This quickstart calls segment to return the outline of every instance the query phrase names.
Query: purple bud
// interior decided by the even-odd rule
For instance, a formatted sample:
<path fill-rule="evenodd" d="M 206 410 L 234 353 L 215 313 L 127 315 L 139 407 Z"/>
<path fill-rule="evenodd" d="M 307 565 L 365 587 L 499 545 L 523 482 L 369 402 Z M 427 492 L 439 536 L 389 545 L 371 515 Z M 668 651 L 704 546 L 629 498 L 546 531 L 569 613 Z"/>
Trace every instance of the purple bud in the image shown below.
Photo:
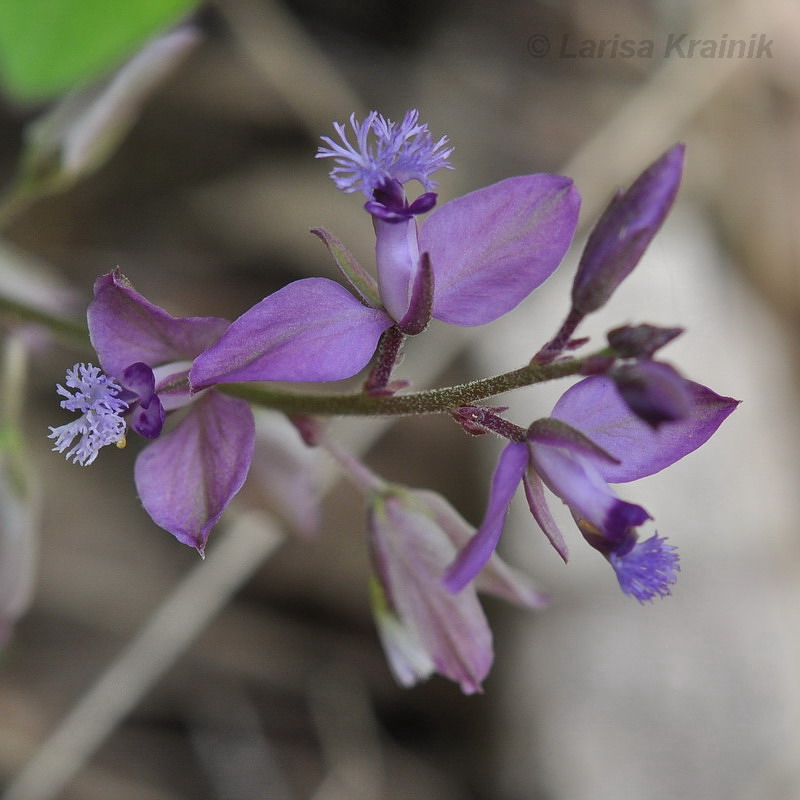
<path fill-rule="evenodd" d="M 623 400 L 634 414 L 655 429 L 663 423 L 684 419 L 691 412 L 693 401 L 688 382 L 673 368 L 665 363 L 653 361 L 641 361 L 636 363 L 624 365 L 613 371 L 611 376 Z"/>
<path fill-rule="evenodd" d="M 652 358 L 657 351 L 684 332 L 684 328 L 664 328 L 646 324 L 632 326 L 624 326 L 610 331 L 607 335 L 608 342 L 618 355 L 624 358 Z"/>
<path fill-rule="evenodd" d="M 585 315 L 595 311 L 604 305 L 617 287 L 634 268 L 662 224 L 674 201 L 681 178 L 685 146 L 678 143 L 640 175 L 626 192 L 617 192 L 590 234 L 581 258 L 572 289 L 572 307 Z"/>

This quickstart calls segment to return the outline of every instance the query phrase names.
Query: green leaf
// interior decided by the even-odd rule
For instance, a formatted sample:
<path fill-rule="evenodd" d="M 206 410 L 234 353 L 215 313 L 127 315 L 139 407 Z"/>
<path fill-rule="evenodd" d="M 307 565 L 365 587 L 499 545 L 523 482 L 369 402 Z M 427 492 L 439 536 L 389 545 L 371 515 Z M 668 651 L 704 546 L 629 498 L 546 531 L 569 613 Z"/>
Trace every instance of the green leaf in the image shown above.
<path fill-rule="evenodd" d="M 9 93 L 21 100 L 42 100 L 90 80 L 117 66 L 156 32 L 176 22 L 196 4 L 197 0 L 124 0 L 118 3 L 111 0 L 0 0 L 0 79 Z"/>

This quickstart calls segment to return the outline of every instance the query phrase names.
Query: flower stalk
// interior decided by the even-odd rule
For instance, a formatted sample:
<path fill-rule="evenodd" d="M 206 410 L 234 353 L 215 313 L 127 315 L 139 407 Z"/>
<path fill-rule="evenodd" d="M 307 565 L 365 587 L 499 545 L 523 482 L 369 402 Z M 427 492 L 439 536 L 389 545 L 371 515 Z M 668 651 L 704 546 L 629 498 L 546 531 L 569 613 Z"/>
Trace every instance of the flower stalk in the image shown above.
<path fill-rule="evenodd" d="M 585 364 L 594 357 L 606 355 L 610 352 L 606 349 L 587 356 L 541 365 L 530 364 L 502 374 L 457 385 L 399 395 L 379 396 L 360 393 L 317 393 L 293 392 L 263 384 L 249 383 L 220 384 L 216 388 L 221 392 L 246 400 L 251 403 L 292 414 L 307 414 L 329 416 L 406 416 L 445 413 L 461 406 L 469 405 L 512 390 L 581 373 Z"/>

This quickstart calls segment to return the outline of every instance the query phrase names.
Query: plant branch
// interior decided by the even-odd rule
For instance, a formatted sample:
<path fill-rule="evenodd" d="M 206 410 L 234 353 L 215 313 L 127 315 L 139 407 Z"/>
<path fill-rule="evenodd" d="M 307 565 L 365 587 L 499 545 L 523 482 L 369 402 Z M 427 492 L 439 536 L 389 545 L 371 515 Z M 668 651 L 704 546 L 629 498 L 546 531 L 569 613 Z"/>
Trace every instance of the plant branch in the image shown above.
<path fill-rule="evenodd" d="M 293 414 L 307 414 L 329 416 L 347 415 L 358 416 L 402 416 L 443 413 L 464 405 L 469 405 L 511 390 L 580 373 L 587 361 L 598 356 L 610 354 L 606 349 L 583 358 L 576 358 L 543 365 L 531 364 L 509 372 L 459 385 L 399 395 L 377 396 L 360 393 L 303 393 L 274 388 L 268 384 L 256 383 L 234 383 L 215 387 L 227 394 L 244 399 L 254 404 Z"/>

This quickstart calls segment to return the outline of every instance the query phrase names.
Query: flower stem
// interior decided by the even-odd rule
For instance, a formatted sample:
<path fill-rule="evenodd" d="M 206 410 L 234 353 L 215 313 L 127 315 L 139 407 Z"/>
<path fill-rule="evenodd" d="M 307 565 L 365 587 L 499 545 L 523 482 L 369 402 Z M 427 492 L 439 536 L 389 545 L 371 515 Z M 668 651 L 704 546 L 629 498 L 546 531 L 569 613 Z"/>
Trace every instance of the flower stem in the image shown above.
<path fill-rule="evenodd" d="M 385 491 L 387 484 L 377 475 L 347 450 L 336 440 L 330 437 L 324 431 L 319 435 L 318 444 L 330 454 L 355 487 L 365 496 L 373 493 Z"/>
<path fill-rule="evenodd" d="M 391 378 L 392 372 L 399 358 L 401 349 L 406 337 L 396 326 L 392 326 L 383 333 L 379 342 L 377 360 L 366 380 L 363 388 L 366 393 L 371 395 L 392 394 L 388 389 Z"/>
<path fill-rule="evenodd" d="M 55 316 L 46 311 L 38 309 L 5 296 L 0 295 L 0 314 L 9 316 L 23 322 L 27 322 L 39 324 L 45 327 L 55 334 L 71 340 L 85 343 L 87 336 L 86 324 Z"/>
<path fill-rule="evenodd" d="M 244 399 L 254 404 L 293 414 L 375 416 L 402 416 L 441 413 L 519 388 L 580 373 L 587 360 L 608 352 L 604 350 L 586 357 L 559 361 L 544 365 L 530 364 L 509 372 L 459 385 L 399 395 L 377 396 L 360 393 L 302 393 L 273 388 L 269 384 L 241 383 L 224 384 L 216 387 L 224 393 Z"/>
<path fill-rule="evenodd" d="M 550 363 L 556 359 L 568 345 L 570 339 L 585 315 L 573 307 L 556 335 L 534 356 L 531 363 L 541 365 Z"/>

